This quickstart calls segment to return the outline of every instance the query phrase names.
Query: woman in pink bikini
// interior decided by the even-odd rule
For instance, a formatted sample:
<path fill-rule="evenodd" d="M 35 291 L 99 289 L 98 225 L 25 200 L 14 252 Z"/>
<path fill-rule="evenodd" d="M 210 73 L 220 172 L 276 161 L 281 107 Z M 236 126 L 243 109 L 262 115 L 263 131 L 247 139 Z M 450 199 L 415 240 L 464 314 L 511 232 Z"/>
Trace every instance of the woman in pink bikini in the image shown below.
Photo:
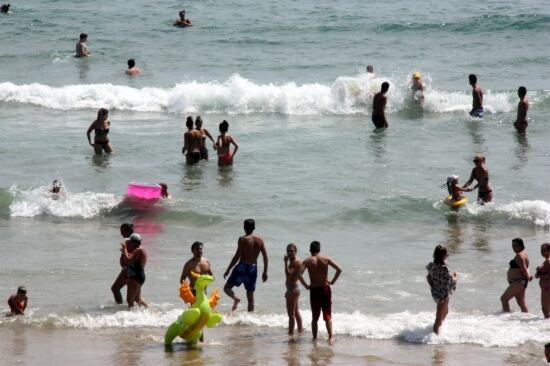
<path fill-rule="evenodd" d="M 224 120 L 219 126 L 219 130 L 221 135 L 217 137 L 217 142 L 216 142 L 218 157 L 218 166 L 231 166 L 233 163 L 233 159 L 239 147 L 236 141 L 232 136 L 227 133 L 229 126 L 228 121 Z M 234 147 L 233 152 L 231 152 L 230 147 L 232 143 Z"/>

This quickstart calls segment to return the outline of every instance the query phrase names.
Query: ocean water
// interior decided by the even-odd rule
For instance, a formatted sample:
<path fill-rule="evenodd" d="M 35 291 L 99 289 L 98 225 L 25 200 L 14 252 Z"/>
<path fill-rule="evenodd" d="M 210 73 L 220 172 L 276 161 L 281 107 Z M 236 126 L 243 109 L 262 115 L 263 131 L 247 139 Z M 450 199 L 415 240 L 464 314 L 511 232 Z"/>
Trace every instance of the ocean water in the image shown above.
<path fill-rule="evenodd" d="M 29 312 L 24 319 L 0 318 L 0 361 L 32 365 L 43 348 L 61 349 L 67 344 L 106 364 L 122 363 L 116 352 L 135 353 L 140 346 L 141 362 L 236 364 L 220 358 L 234 347 L 234 337 L 248 341 L 250 351 L 243 364 L 411 364 L 406 354 L 414 355 L 417 364 L 540 364 L 543 344 L 549 341 L 550 324 L 541 315 L 538 283 L 532 282 L 526 292 L 530 313 L 501 314 L 499 297 L 506 287 L 506 265 L 513 256 L 511 238 L 523 237 L 531 260 L 531 272 L 542 260 L 538 247 L 550 237 L 550 198 L 548 193 L 550 92 L 548 76 L 550 12 L 547 2 L 399 1 L 384 3 L 309 1 L 295 2 L 207 1 L 184 4 L 194 27 L 181 29 L 170 26 L 183 6 L 179 2 L 60 1 L 13 3 L 11 13 L 0 16 L 0 120 L 4 129 L 0 135 L 0 297 L 6 298 L 22 283 L 29 289 Z M 256 286 L 256 313 L 227 316 L 221 328 L 207 331 L 212 340 L 197 354 L 167 356 L 161 350 L 163 329 L 184 309 L 178 294 L 180 272 L 195 240 L 203 241 L 219 287 L 242 231 L 242 220 L 253 216 L 269 253 L 269 280 Z M 312 240 L 320 240 L 323 252 L 342 266 L 344 273 L 333 288 L 334 331 L 338 338 L 335 348 L 311 349 L 307 333 L 296 343 L 287 344 L 283 262 L 284 248 L 293 241 L 304 258 Z M 133 222 L 149 255 L 143 294 L 152 306 L 130 311 L 114 304 L 109 288 L 118 273 L 119 226 L 122 222 Z M 233 169 L 219 170 L 214 160 L 188 168 L 181 153 L 185 117 L 200 114 L 211 133 L 217 136 L 217 125 L 226 118 L 240 146 Z M 450 248 L 449 266 L 460 274 L 458 289 L 451 301 L 451 311 L 439 337 L 430 333 L 435 310 L 425 278 L 425 268 L 437 243 Z M 468 179 L 474 153 L 486 154 L 495 201 L 487 206 L 476 205 L 474 193 L 468 194 L 471 202 L 454 215 L 442 203 L 446 176 L 458 173 L 461 183 Z M 172 198 L 146 211 L 133 209 L 123 202 L 128 182 L 167 182 Z M 84 134 L 101 106 L 110 109 L 112 156 L 94 157 Z M 383 81 L 389 81 L 388 106 L 389 130 L 374 132 L 370 116 L 372 96 Z M 467 74 L 476 73 L 485 92 L 486 118 L 480 121 L 466 116 L 472 104 Z M 530 102 L 528 135 L 519 137 L 514 131 L 518 85 L 526 85 Z M 408 85 L 411 72 L 421 71 L 428 86 L 422 109 L 411 101 Z M 79 60 L 72 56 L 79 32 L 88 32 L 92 58 Z M 52 179 L 62 179 L 68 193 L 56 201 L 46 193 Z M 122 73 L 129 57 L 135 58 L 144 75 L 131 79 Z M 72 364 L 79 354 L 51 355 L 52 364 Z M 307 290 L 303 290 L 300 303 L 308 330 L 310 314 Z M 220 310 L 227 314 L 232 303 L 222 294 Z M 366 64 L 374 65 L 376 77 L 364 74 Z M 287 355 L 297 352 L 310 355 L 295 359 Z M 128 342 L 119 340 L 121 334 L 130 334 Z M 49 341 L 39 340 L 44 331 Z"/>

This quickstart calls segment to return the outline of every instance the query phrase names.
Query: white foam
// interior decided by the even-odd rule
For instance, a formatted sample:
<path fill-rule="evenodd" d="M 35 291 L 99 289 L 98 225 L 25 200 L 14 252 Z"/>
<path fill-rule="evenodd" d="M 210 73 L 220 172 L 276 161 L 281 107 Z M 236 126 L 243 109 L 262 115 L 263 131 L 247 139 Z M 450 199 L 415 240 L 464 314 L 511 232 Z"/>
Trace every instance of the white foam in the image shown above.
<path fill-rule="evenodd" d="M 38 83 L 19 85 L 8 82 L 0 83 L 0 102 L 26 103 L 53 109 L 67 110 L 104 107 L 111 109 L 151 112 L 186 113 L 225 113 L 230 114 L 275 113 L 291 115 L 352 114 L 369 114 L 372 102 L 372 97 L 379 89 L 382 81 L 389 81 L 391 85 L 388 95 L 388 112 L 392 113 L 407 107 L 411 96 L 407 78 L 373 78 L 367 74 L 339 77 L 331 84 L 311 83 L 299 85 L 293 82 L 282 84 L 257 84 L 236 74 L 221 82 L 202 82 L 193 81 L 178 83 L 172 88 L 147 87 L 139 88 L 109 84 L 72 85 L 60 87 L 52 87 Z M 429 88 L 430 78 L 426 77 L 427 84 L 425 109 L 432 112 L 443 113 L 460 111 L 465 112 L 471 110 L 471 95 L 466 92 L 448 92 Z M 511 93 L 496 93 L 486 92 L 485 99 L 488 112 L 507 112 L 514 108 Z"/>
<path fill-rule="evenodd" d="M 535 224 L 535 225 L 545 227 L 550 225 L 550 203 L 542 200 L 525 200 L 523 201 L 507 203 L 508 204 L 493 203 L 484 205 L 470 204 L 465 206 L 466 213 L 469 215 L 478 216 L 489 216 L 491 215 L 502 216 L 508 219 L 512 219 L 529 221 Z"/>
<path fill-rule="evenodd" d="M 64 194 L 58 197 L 54 197 L 49 191 L 49 185 L 27 190 L 18 189 L 16 185 L 10 188 L 10 193 L 14 198 L 10 206 L 10 215 L 13 217 L 32 217 L 40 215 L 48 215 L 60 217 L 74 217 L 91 218 L 97 216 L 103 211 L 109 210 L 115 207 L 119 202 L 115 195 L 107 193 L 84 192 L 80 193 L 72 193 L 66 190 Z"/>

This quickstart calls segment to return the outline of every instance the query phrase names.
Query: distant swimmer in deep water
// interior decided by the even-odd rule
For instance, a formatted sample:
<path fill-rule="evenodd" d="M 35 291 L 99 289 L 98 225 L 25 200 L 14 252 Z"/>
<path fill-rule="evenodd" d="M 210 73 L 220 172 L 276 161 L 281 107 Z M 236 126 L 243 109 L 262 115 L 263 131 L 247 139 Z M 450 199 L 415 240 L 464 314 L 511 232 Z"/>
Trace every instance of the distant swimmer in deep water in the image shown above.
<path fill-rule="evenodd" d="M 87 57 L 91 55 L 91 53 L 86 44 L 88 35 L 85 33 L 81 33 L 79 37 L 79 41 L 77 42 L 76 47 L 75 57 Z"/>
<path fill-rule="evenodd" d="M 236 141 L 232 136 L 227 133 L 228 131 L 229 125 L 227 121 L 223 120 L 219 127 L 219 132 L 222 134 L 217 137 L 217 141 L 216 143 L 217 147 L 218 159 L 218 166 L 228 166 L 233 165 L 233 160 L 236 153 L 239 147 L 238 143 Z M 231 152 L 230 147 L 231 143 L 234 147 L 233 152 Z"/>
<path fill-rule="evenodd" d="M 141 70 L 137 67 L 135 65 L 135 60 L 133 59 L 129 59 L 127 62 L 128 68 L 125 72 L 127 75 L 132 76 L 138 76 L 141 74 Z"/>
<path fill-rule="evenodd" d="M 9 7 L 10 9 L 11 4 L 7 3 L 9 4 L 4 4 L 0 6 L 0 12 L 2 13 L 6 13 L 6 15 L 9 11 Z"/>
<path fill-rule="evenodd" d="M 160 197 L 166 199 L 172 198 L 168 191 L 168 188 L 166 183 L 158 183 L 158 184 L 161 188 L 161 190 Z"/>
<path fill-rule="evenodd" d="M 26 288 L 23 286 L 19 286 L 16 294 L 10 296 L 8 300 L 8 304 L 10 308 L 10 315 L 24 315 L 24 312 L 26 309 L 28 301 L 27 292 Z"/>
<path fill-rule="evenodd" d="M 472 105 L 472 109 L 469 114 L 473 117 L 482 118 L 484 117 L 483 100 L 483 92 L 481 88 L 477 83 L 477 76 L 474 74 L 469 74 L 469 83 L 472 87 L 472 94 L 473 100 Z"/>
<path fill-rule="evenodd" d="M 183 10 L 179 12 L 179 17 L 181 18 L 175 21 L 174 26 L 182 27 L 186 27 L 191 26 L 193 25 L 190 19 L 186 18 L 186 12 L 187 11 Z"/>
<path fill-rule="evenodd" d="M 411 83 L 411 87 L 410 87 L 413 95 L 413 99 L 421 104 L 424 100 L 424 85 L 422 81 L 422 76 L 420 72 L 414 72 L 412 75 Z"/>
<path fill-rule="evenodd" d="M 96 155 L 100 155 L 104 152 L 109 154 L 113 152 L 112 146 L 110 144 L 109 140 L 108 135 L 110 131 L 110 122 L 108 119 L 108 110 L 104 108 L 100 108 L 97 115 L 97 119 L 92 123 L 87 131 L 87 137 L 90 145 L 93 146 Z M 92 145 L 90 135 L 93 130 L 95 134 L 94 138 L 94 142 Z"/>
<path fill-rule="evenodd" d="M 387 128 L 388 126 L 387 120 L 385 114 L 385 109 L 387 101 L 386 93 L 389 88 L 389 82 L 383 82 L 381 86 L 381 91 L 374 95 L 373 102 L 372 121 L 377 129 L 380 128 Z"/>
<path fill-rule="evenodd" d="M 201 154 L 202 138 L 201 133 L 193 128 L 193 118 L 190 116 L 188 116 L 186 122 L 186 126 L 188 130 L 184 135 L 184 145 L 182 149 L 182 154 L 186 154 L 186 165 L 194 165 L 200 162 L 201 158 Z"/>
<path fill-rule="evenodd" d="M 474 178 L 478 183 L 472 189 L 478 188 L 478 196 L 477 200 L 479 204 L 483 204 L 492 201 L 493 196 L 492 189 L 489 183 L 489 172 L 487 167 L 485 163 L 485 158 L 483 154 L 478 154 L 474 156 L 473 163 L 474 161 L 475 166 L 472 170 L 471 175 L 469 179 L 461 188 L 465 189 L 473 182 Z"/>
<path fill-rule="evenodd" d="M 375 73 L 374 72 L 373 66 L 372 65 L 368 65 L 366 68 L 366 73 L 370 75 L 372 78 L 376 77 Z"/>
<path fill-rule="evenodd" d="M 526 95 L 527 91 L 526 87 L 520 86 L 518 89 L 518 96 L 520 99 L 517 110 L 517 118 L 514 124 L 515 129 L 516 128 L 517 132 L 521 134 L 525 134 L 528 126 L 528 121 L 527 114 L 529 107 L 529 103 L 528 99 Z"/>
<path fill-rule="evenodd" d="M 58 180 L 53 180 L 52 184 L 50 188 L 50 193 L 57 195 L 61 195 L 64 194 L 64 191 L 62 182 Z"/>

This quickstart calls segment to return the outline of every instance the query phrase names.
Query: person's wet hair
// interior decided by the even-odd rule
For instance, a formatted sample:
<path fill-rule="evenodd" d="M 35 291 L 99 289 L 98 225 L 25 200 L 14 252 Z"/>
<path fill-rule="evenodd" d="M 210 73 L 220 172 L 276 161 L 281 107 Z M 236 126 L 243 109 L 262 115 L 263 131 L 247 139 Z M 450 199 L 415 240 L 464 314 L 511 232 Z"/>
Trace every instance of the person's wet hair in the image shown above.
<path fill-rule="evenodd" d="M 224 120 L 220 123 L 219 128 L 220 132 L 222 133 L 226 133 L 228 131 L 229 125 L 227 121 L 225 120 Z"/>
<path fill-rule="evenodd" d="M 86 33 L 81 33 L 79 37 L 80 37 L 80 40 L 86 40 L 88 36 Z"/>
<path fill-rule="evenodd" d="M 372 65 L 368 65 L 366 68 L 367 72 L 372 73 L 374 72 L 373 67 Z"/>
<path fill-rule="evenodd" d="M 255 221 L 252 219 L 246 219 L 244 222 L 244 230 L 246 234 L 251 234 L 255 229 Z"/>
<path fill-rule="evenodd" d="M 470 74 L 469 76 L 469 80 L 470 84 L 475 84 L 477 81 L 477 76 L 474 74 Z"/>
<path fill-rule="evenodd" d="M 525 248 L 525 246 L 523 240 L 520 238 L 514 238 L 513 240 L 512 238 L 512 243 L 516 243 L 521 249 L 522 250 L 526 249 Z"/>
<path fill-rule="evenodd" d="M 187 128 L 191 129 L 193 128 L 193 124 L 194 124 L 192 116 L 188 116 L 186 120 L 186 126 Z"/>
<path fill-rule="evenodd" d="M 447 248 L 445 246 L 439 245 L 435 247 L 433 255 L 434 263 L 438 264 L 443 265 L 448 254 Z"/>
<path fill-rule="evenodd" d="M 24 287 L 26 286 L 19 286 L 17 292 L 19 294 L 26 294 L 27 292 L 26 288 Z"/>
<path fill-rule="evenodd" d="M 388 91 L 389 87 L 390 86 L 388 82 L 383 82 L 381 86 L 381 91 L 385 93 L 386 92 Z"/>
<path fill-rule="evenodd" d="M 134 59 L 130 59 L 127 61 L 128 67 L 128 68 L 132 68 L 135 67 L 135 61 Z"/>
<path fill-rule="evenodd" d="M 129 223 L 124 223 L 120 225 L 120 231 L 121 235 L 125 237 L 129 237 L 132 233 L 133 235 L 134 228 L 133 224 Z"/>
<path fill-rule="evenodd" d="M 297 248 L 295 244 L 293 243 L 291 243 L 287 245 L 286 249 L 288 252 L 288 249 L 292 249 L 290 248 L 294 249 L 295 253 L 297 253 Z"/>
<path fill-rule="evenodd" d="M 108 109 L 104 108 L 100 108 L 98 111 L 97 118 L 99 120 L 103 119 L 104 121 L 107 117 L 109 112 L 108 113 Z"/>
<path fill-rule="evenodd" d="M 313 255 L 319 253 L 321 249 L 321 246 L 319 241 L 312 241 L 310 245 L 310 253 Z"/>
<path fill-rule="evenodd" d="M 168 196 L 168 188 L 166 183 L 158 183 L 158 184 L 161 188 L 161 196 L 165 197 Z"/>
<path fill-rule="evenodd" d="M 524 97 L 527 93 L 527 90 L 525 86 L 520 86 L 518 89 L 518 94 L 520 97 Z"/>
<path fill-rule="evenodd" d="M 195 241 L 191 246 L 191 251 L 194 252 L 199 246 L 203 246 L 203 243 L 199 241 Z"/>
<path fill-rule="evenodd" d="M 541 246 L 541 250 L 546 252 L 550 252 L 550 243 L 543 243 Z"/>
<path fill-rule="evenodd" d="M 197 116 L 195 120 L 195 126 L 197 127 L 201 127 L 203 123 L 201 116 Z"/>

